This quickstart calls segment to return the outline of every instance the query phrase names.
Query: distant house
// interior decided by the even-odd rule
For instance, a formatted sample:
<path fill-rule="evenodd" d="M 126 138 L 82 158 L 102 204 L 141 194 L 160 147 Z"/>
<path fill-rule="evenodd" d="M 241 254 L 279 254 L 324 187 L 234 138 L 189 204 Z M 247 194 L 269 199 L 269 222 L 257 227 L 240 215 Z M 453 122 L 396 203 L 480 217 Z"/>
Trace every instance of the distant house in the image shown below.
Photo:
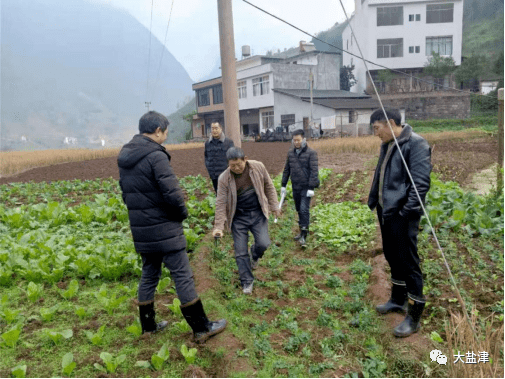
<path fill-rule="evenodd" d="M 429 57 L 435 52 L 443 56 L 451 56 L 457 66 L 461 64 L 463 16 L 463 0 L 442 1 L 438 0 L 355 0 L 355 11 L 348 26 L 342 32 L 343 48 L 356 56 L 343 52 L 343 62 L 344 66 L 355 65 L 354 74 L 358 82 L 350 91 L 372 93 L 373 91 L 365 65 L 360 57 L 360 52 L 351 32 L 351 25 L 365 58 L 392 69 L 397 69 L 418 77 Z M 387 82 L 380 83 L 379 72 L 384 69 L 369 63 L 368 67 L 372 76 L 379 86 L 379 90 L 384 93 L 401 93 L 440 90 L 440 86 L 434 86 L 400 74 L 396 75 Z M 455 86 L 451 77 L 429 80 L 447 86 Z"/>

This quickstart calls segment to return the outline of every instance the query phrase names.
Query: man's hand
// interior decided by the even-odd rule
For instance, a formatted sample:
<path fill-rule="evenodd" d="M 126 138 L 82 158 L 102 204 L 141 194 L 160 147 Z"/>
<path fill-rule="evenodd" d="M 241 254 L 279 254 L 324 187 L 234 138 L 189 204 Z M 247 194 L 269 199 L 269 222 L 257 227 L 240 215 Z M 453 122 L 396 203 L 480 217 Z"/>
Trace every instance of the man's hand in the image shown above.
<path fill-rule="evenodd" d="M 223 231 L 218 229 L 215 229 L 213 232 L 213 237 L 217 238 L 215 237 L 217 237 L 221 238 L 223 235 Z"/>
<path fill-rule="evenodd" d="M 282 187 L 281 190 L 281 196 L 286 196 L 287 192 L 286 187 Z"/>
<path fill-rule="evenodd" d="M 283 210 L 279 209 L 275 211 L 276 218 L 280 218 L 282 214 L 282 211 Z"/>
<path fill-rule="evenodd" d="M 307 192 L 306 196 L 309 197 L 313 197 L 314 195 L 314 191 L 312 190 L 307 190 Z"/>

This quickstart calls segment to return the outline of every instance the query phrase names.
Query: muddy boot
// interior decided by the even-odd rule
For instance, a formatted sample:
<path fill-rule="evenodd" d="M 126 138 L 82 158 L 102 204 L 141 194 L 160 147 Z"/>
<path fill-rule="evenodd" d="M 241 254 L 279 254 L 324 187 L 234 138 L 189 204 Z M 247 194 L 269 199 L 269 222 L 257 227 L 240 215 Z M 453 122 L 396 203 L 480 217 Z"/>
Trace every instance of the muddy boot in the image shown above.
<path fill-rule="evenodd" d="M 299 241 L 302 236 L 301 229 L 300 227 L 300 231 L 294 238 L 295 241 Z"/>
<path fill-rule="evenodd" d="M 413 299 L 409 295 L 408 304 L 408 309 L 407 314 L 404 320 L 394 329 L 393 334 L 397 337 L 407 337 L 420 330 L 420 319 L 425 306 L 425 300 Z"/>
<path fill-rule="evenodd" d="M 304 248 L 307 246 L 306 238 L 307 239 L 308 232 L 308 228 L 306 227 L 302 227 L 301 230 L 301 236 L 299 240 L 298 241 L 303 249 Z"/>
<path fill-rule="evenodd" d="M 392 280 L 392 290 L 390 299 L 385 303 L 377 306 L 376 311 L 381 314 L 385 314 L 395 312 L 405 313 L 407 309 L 407 289 L 404 281 L 400 281 Z"/>
<path fill-rule="evenodd" d="M 223 319 L 216 321 L 209 321 L 205 313 L 200 299 L 196 298 L 195 300 L 180 306 L 183 315 L 193 331 L 195 343 L 203 343 L 209 338 L 223 331 L 227 325 L 227 321 Z"/>
<path fill-rule="evenodd" d="M 155 322 L 155 317 L 154 302 L 148 303 L 150 304 L 139 305 L 139 312 L 141 325 L 142 329 L 142 333 L 155 333 L 163 330 L 168 325 L 168 321 L 162 321 L 158 323 Z"/>

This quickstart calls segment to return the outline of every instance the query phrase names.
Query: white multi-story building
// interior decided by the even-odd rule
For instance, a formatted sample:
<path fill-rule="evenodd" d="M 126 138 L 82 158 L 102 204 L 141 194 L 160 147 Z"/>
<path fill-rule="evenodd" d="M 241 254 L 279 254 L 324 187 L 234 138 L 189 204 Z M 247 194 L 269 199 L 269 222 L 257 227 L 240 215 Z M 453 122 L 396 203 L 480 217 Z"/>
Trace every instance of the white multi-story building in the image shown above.
<path fill-rule="evenodd" d="M 413 74 L 419 73 L 434 51 L 443 56 L 452 56 L 456 65 L 461 65 L 463 10 L 463 0 L 355 0 L 355 11 L 350 22 L 365 59 L 393 69 L 398 69 Z M 365 65 L 361 59 L 344 52 L 343 57 L 343 66 L 355 65 L 354 74 L 358 82 L 350 91 L 360 93 L 366 90 L 368 81 Z M 349 24 L 344 30 L 342 36 L 343 48 L 359 57 L 361 56 L 355 40 L 352 36 Z M 378 66 L 368 62 L 368 67 L 371 72 L 377 74 L 377 70 L 383 70 Z"/>

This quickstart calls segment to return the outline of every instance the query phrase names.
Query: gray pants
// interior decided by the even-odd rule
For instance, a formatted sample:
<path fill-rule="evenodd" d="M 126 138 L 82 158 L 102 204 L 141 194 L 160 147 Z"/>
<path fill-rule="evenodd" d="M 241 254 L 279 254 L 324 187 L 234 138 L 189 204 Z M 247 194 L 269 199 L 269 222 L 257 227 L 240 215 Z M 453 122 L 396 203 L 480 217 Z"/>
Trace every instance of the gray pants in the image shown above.
<path fill-rule="evenodd" d="M 252 272 L 251 261 L 248 252 L 248 247 L 249 229 L 252 233 L 255 241 L 252 250 L 252 259 L 257 260 L 262 257 L 265 251 L 271 243 L 268 232 L 268 222 L 261 209 L 252 211 L 239 213 L 235 215 L 231 228 L 234 242 L 235 257 L 242 286 L 253 282 L 254 278 Z"/>
<path fill-rule="evenodd" d="M 184 249 L 167 254 L 141 254 L 143 264 L 142 273 L 138 290 L 138 301 L 141 305 L 150 303 L 154 301 L 154 295 L 162 273 L 162 263 L 169 269 L 171 277 L 175 284 L 177 294 L 182 305 L 190 302 L 198 297 L 194 284 L 193 275 L 189 262 L 188 256 L 185 249 Z"/>

